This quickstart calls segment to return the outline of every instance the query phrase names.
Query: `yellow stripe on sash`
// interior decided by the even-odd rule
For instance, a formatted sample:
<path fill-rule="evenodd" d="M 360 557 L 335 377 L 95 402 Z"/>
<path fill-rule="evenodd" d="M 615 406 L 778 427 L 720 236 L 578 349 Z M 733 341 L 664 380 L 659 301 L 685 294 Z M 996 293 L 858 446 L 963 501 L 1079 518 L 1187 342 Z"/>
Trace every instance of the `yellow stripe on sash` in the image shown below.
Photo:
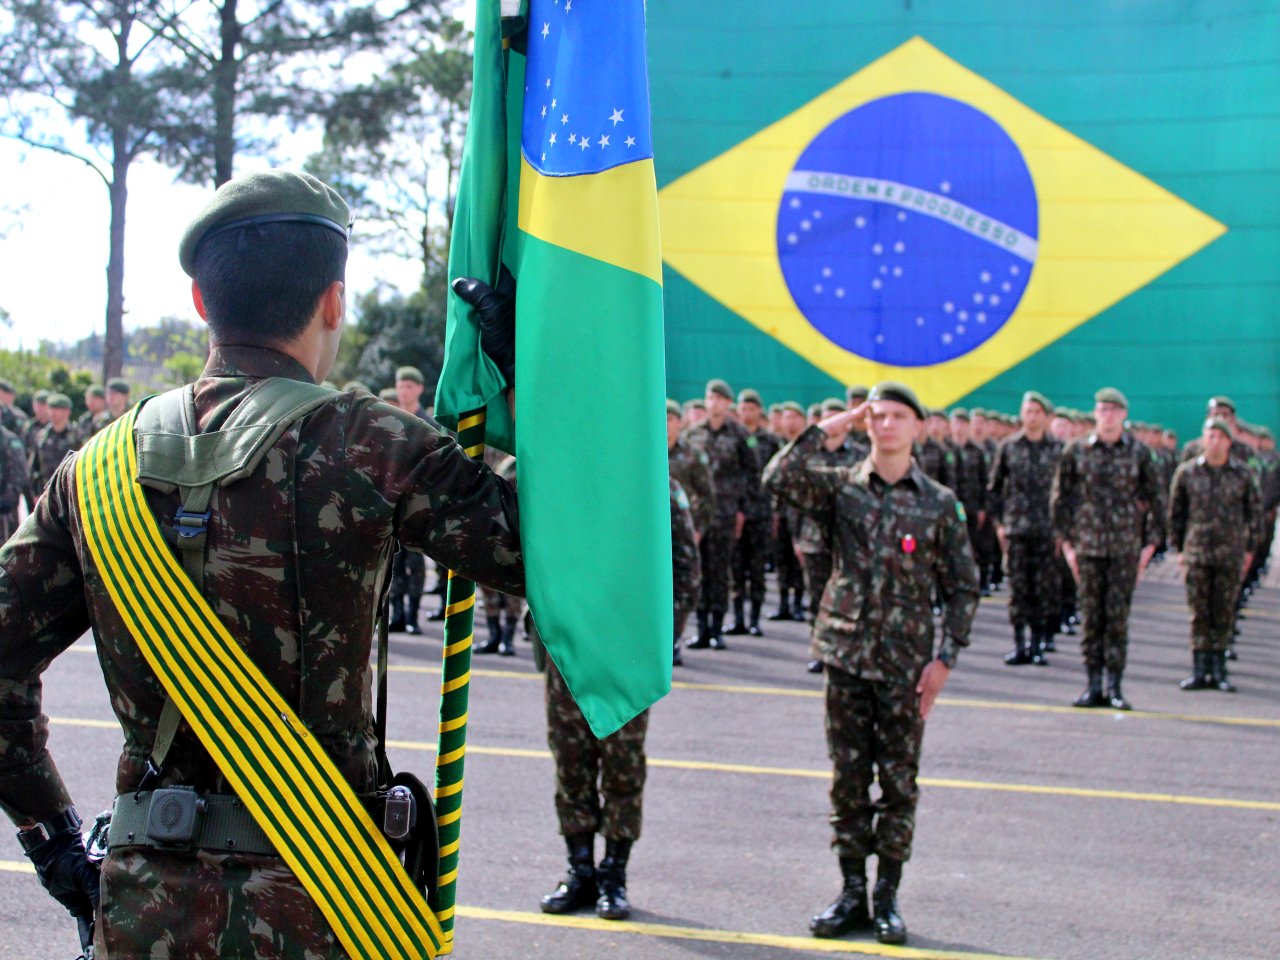
<path fill-rule="evenodd" d="M 219 768 L 325 916 L 345 949 L 355 960 L 418 960 L 439 955 L 448 946 L 438 921 L 341 773 L 300 719 L 243 651 L 173 556 L 134 476 L 136 453 L 133 435 L 138 407 L 97 435 L 80 453 L 76 468 L 77 499 L 87 544 L 112 601 L 154 672 Z"/>

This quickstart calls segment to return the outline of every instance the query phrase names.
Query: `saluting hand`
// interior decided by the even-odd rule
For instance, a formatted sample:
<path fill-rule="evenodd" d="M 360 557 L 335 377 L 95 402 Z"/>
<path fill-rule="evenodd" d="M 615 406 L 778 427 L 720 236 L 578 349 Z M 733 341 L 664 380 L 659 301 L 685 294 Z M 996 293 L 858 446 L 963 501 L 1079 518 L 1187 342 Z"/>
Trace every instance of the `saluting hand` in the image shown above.
<path fill-rule="evenodd" d="M 868 402 L 864 402 L 851 410 L 842 411 L 820 421 L 817 426 L 827 433 L 846 432 L 851 429 L 865 430 L 870 407 Z"/>

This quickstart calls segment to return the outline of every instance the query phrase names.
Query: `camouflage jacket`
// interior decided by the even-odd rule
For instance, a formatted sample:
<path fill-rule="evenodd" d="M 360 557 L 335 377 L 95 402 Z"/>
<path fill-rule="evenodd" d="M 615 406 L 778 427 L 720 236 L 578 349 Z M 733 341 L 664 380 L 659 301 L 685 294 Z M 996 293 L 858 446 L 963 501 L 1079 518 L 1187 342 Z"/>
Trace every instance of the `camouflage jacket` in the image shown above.
<path fill-rule="evenodd" d="M 968 442 L 962 445 L 953 445 L 952 450 L 956 458 L 954 474 L 957 483 L 954 491 L 969 515 L 974 516 L 986 509 L 986 494 L 989 466 L 989 462 L 985 451 L 982 446 L 972 442 Z"/>
<path fill-rule="evenodd" d="M 735 421 L 727 419 L 717 431 L 707 421 L 690 428 L 682 438 L 689 446 L 704 453 L 709 461 L 715 493 L 715 519 L 720 522 L 732 521 L 736 512 L 749 513 L 760 483 L 761 468 L 754 451 L 748 442 L 747 431 Z"/>
<path fill-rule="evenodd" d="M 45 425 L 34 435 L 30 448 L 31 455 L 30 466 L 31 483 L 34 494 L 38 497 L 50 483 L 56 469 L 66 456 L 80 445 L 77 430 L 70 421 L 62 432 L 55 431 L 52 424 Z"/>
<path fill-rule="evenodd" d="M 32 429 L 33 421 L 21 410 L 15 407 L 0 404 L 0 426 L 14 433 L 25 441 Z"/>
<path fill-rule="evenodd" d="M 1191 562 L 1212 565 L 1237 563 L 1262 540 L 1262 511 L 1257 481 L 1247 467 L 1230 459 L 1223 467 L 1212 467 L 1202 456 L 1181 464 L 1174 476 L 1168 511 L 1170 545 Z"/>
<path fill-rule="evenodd" d="M 824 593 L 813 632 L 814 655 L 828 665 L 865 679 L 913 685 L 934 653 L 935 627 L 931 612 L 931 591 L 936 583 L 945 605 L 943 646 L 950 654 L 967 645 L 979 598 L 978 581 L 963 510 L 952 492 L 929 478 L 914 464 L 906 476 L 890 486 L 875 472 L 870 457 L 853 466 L 821 467 L 813 458 L 825 438 L 821 430 L 812 426 L 774 461 L 766 472 L 766 484 L 772 492 L 806 510 L 829 513 L 833 521 L 833 571 Z"/>
<path fill-rule="evenodd" d="M 716 499 L 709 461 L 705 453 L 677 439 L 674 445 L 668 448 L 669 475 L 680 483 L 688 499 L 695 530 L 700 534 L 706 531 L 715 517 Z"/>
<path fill-rule="evenodd" d="M 1056 465 L 1063 446 L 1047 434 L 1040 442 L 1033 441 L 1021 430 L 999 443 L 989 474 L 987 510 L 995 522 L 1001 524 L 1009 535 L 1051 534 L 1053 528 L 1050 506 L 1051 493 Z"/>
<path fill-rule="evenodd" d="M 805 555 L 829 555 L 832 549 L 831 532 L 833 521 L 829 510 L 809 511 L 792 505 L 791 529 L 793 536 L 792 545 Z M 824 446 L 810 456 L 809 463 L 815 466 L 828 467 L 852 466 L 864 458 L 867 452 L 858 445 L 847 442 L 833 452 Z"/>
<path fill-rule="evenodd" d="M 781 448 L 782 442 L 779 436 L 762 427 L 753 432 L 746 430 L 747 442 L 755 455 L 761 471 Z M 746 515 L 748 519 L 769 519 L 773 513 L 773 498 L 765 491 L 762 483 L 757 483 L 754 487 Z"/>
<path fill-rule="evenodd" d="M 956 474 L 956 456 L 949 444 L 945 445 L 931 437 L 927 437 L 924 441 L 916 445 L 913 455 L 917 463 L 928 477 L 955 491 L 957 483 Z"/>
<path fill-rule="evenodd" d="M 671 524 L 673 574 L 673 595 L 675 616 L 687 615 L 697 604 L 701 584 L 700 555 L 695 536 L 689 500 L 682 486 L 674 477 L 670 477 Z"/>
<path fill-rule="evenodd" d="M 1116 443 L 1104 443 L 1095 432 L 1073 441 L 1064 448 L 1058 463 L 1051 494 L 1051 509 L 1055 535 L 1071 543 L 1078 553 L 1085 556 L 1114 557 L 1137 553 L 1145 542 L 1149 545 L 1158 545 L 1162 539 L 1165 508 L 1165 492 L 1161 486 L 1155 457 L 1147 447 L 1126 431 Z"/>
<path fill-rule="evenodd" d="M 0 462 L 3 472 L 0 476 L 0 513 L 7 513 L 16 510 L 23 492 L 27 487 L 29 480 L 29 471 L 26 446 L 20 436 L 0 426 L 0 446 L 2 450 Z M 9 531 L 5 531 L 6 539 Z"/>
<path fill-rule="evenodd" d="M 397 539 L 480 582 L 519 596 L 525 591 L 515 490 L 430 425 L 366 394 L 349 392 L 312 412 L 288 428 L 252 475 L 214 493 L 202 592 L 215 612 L 284 698 L 294 707 L 358 793 L 376 786 L 369 650 L 381 587 Z M 116 778 L 117 793 L 136 790 L 154 741 L 165 694 L 115 609 L 85 543 L 77 503 L 73 454 L 56 473 L 48 491 L 0 555 L 0 805 L 18 822 L 48 819 L 71 802 L 46 748 L 47 720 L 41 713 L 40 676 L 49 662 L 91 627 L 124 741 Z M 305 369 L 290 357 L 265 348 L 215 347 L 194 390 L 199 430 L 216 430 L 254 384 L 269 375 L 311 381 Z M 173 744 L 160 785 L 191 785 L 202 791 L 226 792 L 216 766 L 184 723 Z M 147 488 L 147 501 L 170 541 L 179 498 Z"/>
<path fill-rule="evenodd" d="M 1256 472 L 1260 471 L 1261 465 L 1259 459 L 1252 448 L 1240 439 L 1232 438 L 1230 446 L 1229 458 L 1249 467 Z M 1195 437 L 1187 442 L 1182 449 L 1180 461 L 1184 463 L 1202 456 L 1204 452 L 1203 443 L 1200 437 Z"/>
<path fill-rule="evenodd" d="M 1257 456 L 1261 464 L 1263 509 L 1268 512 L 1275 510 L 1280 503 L 1280 452 L 1273 450 L 1264 450 L 1258 452 Z"/>

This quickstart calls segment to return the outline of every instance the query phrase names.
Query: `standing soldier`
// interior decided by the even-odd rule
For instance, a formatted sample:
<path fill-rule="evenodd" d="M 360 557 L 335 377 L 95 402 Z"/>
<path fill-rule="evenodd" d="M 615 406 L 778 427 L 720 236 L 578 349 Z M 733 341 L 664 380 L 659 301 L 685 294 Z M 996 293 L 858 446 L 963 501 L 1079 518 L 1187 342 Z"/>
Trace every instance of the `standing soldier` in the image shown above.
<path fill-rule="evenodd" d="M 84 392 L 85 412 L 77 419 L 76 424 L 79 445 L 83 445 L 100 429 L 107 424 L 103 415 L 107 408 L 106 393 L 105 388 L 97 384 L 93 384 L 86 388 Z"/>
<path fill-rule="evenodd" d="M 621 921 L 631 914 L 626 887 L 626 871 L 632 847 L 641 834 L 643 790 L 646 778 L 645 740 L 649 710 L 642 712 L 610 736 L 597 740 L 551 659 L 546 658 L 546 706 L 549 744 L 556 770 L 555 806 L 568 857 L 568 871 L 564 880 L 540 901 L 543 913 L 566 914 L 594 904 L 599 918 Z M 684 622 L 699 597 L 699 557 L 688 500 L 678 481 L 670 478 L 674 588 L 674 636 L 677 642 L 684 629 Z M 593 856 L 597 832 L 605 838 L 604 855 L 597 867 Z"/>
<path fill-rule="evenodd" d="M 917 462 L 929 477 L 954 491 L 956 484 L 956 457 L 948 442 L 948 423 L 945 413 L 940 410 L 929 410 L 924 422 L 924 434 L 920 439 Z"/>
<path fill-rule="evenodd" d="M 675 400 L 667 400 L 667 430 L 669 474 L 680 483 L 689 501 L 696 539 L 699 543 L 713 522 L 716 514 L 715 492 L 709 459 L 704 452 L 689 445 L 681 439 L 681 407 Z"/>
<path fill-rule="evenodd" d="M 973 440 L 969 411 L 957 407 L 950 415 L 950 440 L 956 460 L 955 467 L 956 486 L 954 491 L 965 509 L 971 546 L 977 559 L 984 544 L 980 537 L 987 525 L 986 492 L 989 469 L 989 461 L 984 449 Z"/>
<path fill-rule="evenodd" d="M 1122 693 L 1121 684 L 1127 656 L 1129 610 L 1137 578 L 1147 565 L 1161 536 L 1166 502 L 1152 453 L 1125 429 L 1128 401 L 1118 389 L 1107 387 L 1095 393 L 1095 431 L 1068 444 L 1059 460 L 1051 496 L 1052 521 L 1064 555 L 1077 580 L 1083 620 L 1081 645 L 1089 686 L 1073 704 L 1078 707 L 1110 706 L 1118 711 L 1131 709 Z M 1149 510 L 1153 515 L 1143 544 L 1144 514 Z M 1103 694 L 1103 668 L 1107 671 L 1107 694 Z"/>
<path fill-rule="evenodd" d="M 29 431 L 29 420 L 23 411 L 15 405 L 16 392 L 11 381 L 0 378 L 0 426 L 16 434 L 21 438 L 26 439 Z"/>
<path fill-rule="evenodd" d="M 29 488 L 29 468 L 25 443 L 14 433 L 5 428 L 0 427 L 0 479 L 0 543 L 7 540 L 17 528 L 19 521 L 19 506 L 23 493 Z"/>
<path fill-rule="evenodd" d="M 705 398 L 707 420 L 686 430 L 685 442 L 706 455 L 711 468 L 715 494 L 715 518 L 700 542 L 702 589 L 698 609 L 698 636 L 686 645 L 690 648 L 727 649 L 722 637 L 724 617 L 728 607 L 730 574 L 734 542 L 741 537 L 749 504 L 760 481 L 760 468 L 743 427 L 728 416 L 734 395 L 725 380 L 713 379 L 707 383 Z"/>
<path fill-rule="evenodd" d="M 788 504 L 777 502 L 775 497 L 774 551 L 778 576 L 779 608 L 769 619 L 776 621 L 792 620 L 802 622 L 806 620 L 802 598 L 804 591 L 804 568 L 795 548 L 801 522 L 801 513 Z M 804 408 L 794 401 L 787 401 L 781 404 L 780 437 L 784 444 L 795 440 L 806 427 Z"/>
<path fill-rule="evenodd" d="M 1191 615 L 1192 674 L 1179 685 L 1186 691 L 1212 687 L 1231 693 L 1236 689 L 1227 678 L 1226 655 L 1233 628 L 1240 583 L 1253 558 L 1252 545 L 1260 539 L 1261 506 L 1257 482 L 1248 468 L 1230 457 L 1231 429 L 1224 419 L 1209 418 L 1202 429 L 1200 455 L 1180 465 L 1174 477 L 1168 512 L 1170 542 L 1180 554 L 1186 578 L 1186 592 Z"/>
<path fill-rule="evenodd" d="M 1023 397 L 1021 412 L 1022 429 L 1000 442 L 989 474 L 987 514 L 1006 550 L 1011 590 L 1008 613 L 1014 630 L 1014 648 L 1004 659 L 1006 665 L 1047 664 L 1044 656 L 1058 625 L 1060 600 L 1050 499 L 1056 465 L 1062 446 L 1047 433 L 1052 408 L 1044 395 L 1030 390 Z"/>
<path fill-rule="evenodd" d="M 392 560 L 392 574 L 388 597 L 389 605 L 388 631 L 417 635 L 421 633 L 419 618 L 421 599 L 425 589 L 426 559 L 421 553 L 398 546 Z M 403 366 L 396 370 L 393 402 L 404 412 L 425 420 L 429 419 L 420 401 L 425 388 L 423 375 L 416 367 Z"/>
<path fill-rule="evenodd" d="M 509 657 L 515 655 L 514 639 L 524 617 L 525 607 L 524 598 L 506 593 L 491 587 L 480 586 L 489 637 L 486 643 L 474 647 L 474 653 L 483 655 L 496 654 Z M 484 460 L 493 470 L 495 474 L 511 483 L 513 488 L 517 488 L 517 463 L 515 457 L 505 454 L 493 447 L 485 447 Z"/>
<path fill-rule="evenodd" d="M 741 537 L 736 541 L 733 568 L 733 604 L 734 622 L 727 634 L 761 636 L 760 617 L 765 595 L 765 568 L 770 546 L 770 539 L 773 516 L 772 499 L 757 482 L 751 485 Z M 756 390 L 747 387 L 738 394 L 738 420 L 746 432 L 748 445 L 752 450 L 762 470 L 781 446 L 780 439 L 766 428 L 761 397 Z M 744 607 L 748 605 L 747 617 L 744 621 Z"/>
<path fill-rule="evenodd" d="M 928 478 L 911 459 L 914 428 L 923 411 L 911 390 L 899 384 L 884 382 L 871 391 L 867 405 L 826 418 L 786 448 L 765 473 L 768 488 L 803 509 L 833 518 L 836 561 L 814 632 L 815 648 L 826 666 L 826 733 L 835 775 L 831 786 L 833 842 L 845 883 L 839 896 L 825 911 L 810 920 L 814 936 L 831 937 L 873 925 L 878 942 L 904 944 L 907 932 L 895 899 L 904 862 L 910 857 L 918 795 L 917 775 L 924 722 L 967 640 L 978 602 L 976 572 L 968 540 L 963 509 L 951 491 Z M 855 466 L 823 467 L 815 460 L 827 435 L 861 421 L 868 423 L 871 453 Z M 935 626 L 929 608 L 933 584 L 938 583 L 946 608 L 941 645 L 934 654 Z M 875 914 L 868 917 L 866 859 L 874 852 L 878 857 L 878 876 L 872 899 Z M 873 803 L 869 787 L 878 779 L 880 795 Z"/>
<path fill-rule="evenodd" d="M 105 412 L 105 419 L 99 429 L 122 417 L 129 408 L 131 387 L 128 381 L 118 377 L 107 380 L 106 389 L 107 408 Z"/>
<path fill-rule="evenodd" d="M 37 432 L 32 447 L 30 474 L 34 498 L 38 498 L 52 479 L 54 472 L 67 454 L 79 446 L 76 429 L 70 421 L 72 403 L 69 397 L 60 393 L 51 393 L 48 398 L 50 422 Z"/>

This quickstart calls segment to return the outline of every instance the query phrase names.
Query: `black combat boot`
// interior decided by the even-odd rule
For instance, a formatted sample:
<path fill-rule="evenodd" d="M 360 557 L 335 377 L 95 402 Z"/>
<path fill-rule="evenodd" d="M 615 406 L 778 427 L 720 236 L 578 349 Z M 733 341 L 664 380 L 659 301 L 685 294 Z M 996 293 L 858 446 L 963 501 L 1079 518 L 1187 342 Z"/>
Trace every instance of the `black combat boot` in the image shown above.
<path fill-rule="evenodd" d="M 760 603 L 753 600 L 749 602 L 749 609 L 748 632 L 751 636 L 759 637 L 764 635 L 760 626 Z"/>
<path fill-rule="evenodd" d="M 803 599 L 803 589 L 797 589 L 794 593 L 792 602 L 791 613 L 791 619 L 796 622 L 805 622 L 806 618 L 806 611 Z"/>
<path fill-rule="evenodd" d="M 871 921 L 868 908 L 867 885 L 864 860 L 853 858 L 840 858 L 840 866 L 843 878 L 843 886 L 839 896 L 821 913 L 810 918 L 809 928 L 813 936 L 821 938 L 834 938 L 850 931 L 869 929 Z"/>
<path fill-rule="evenodd" d="M 630 915 L 630 907 L 626 890 L 626 869 L 632 842 L 628 839 L 605 839 L 605 854 L 596 872 L 596 881 L 599 893 L 596 903 L 596 913 L 600 918 L 610 920 L 624 920 Z"/>
<path fill-rule="evenodd" d="M 744 601 L 740 596 L 733 599 L 734 620 L 733 625 L 727 631 L 723 631 L 728 635 L 745 635 L 748 631 L 744 618 Z"/>
<path fill-rule="evenodd" d="M 440 622 L 446 619 L 447 612 L 445 599 L 442 597 L 439 608 L 428 615 L 427 620 L 433 622 Z"/>
<path fill-rule="evenodd" d="M 1019 624 L 1014 626 L 1014 649 L 1003 657 L 1005 665 L 1024 665 L 1032 662 L 1027 647 L 1027 626 Z"/>
<path fill-rule="evenodd" d="M 1236 687 L 1228 680 L 1226 662 L 1227 658 L 1226 651 L 1215 651 L 1208 654 L 1208 660 L 1210 669 L 1212 686 L 1223 692 L 1236 692 Z"/>
<path fill-rule="evenodd" d="M 1178 684 L 1181 689 L 1190 691 L 1208 689 L 1211 685 L 1209 658 L 1212 654 L 1205 651 L 1193 651 L 1193 667 L 1192 674 Z"/>
<path fill-rule="evenodd" d="M 697 627 L 697 636 L 686 642 L 686 647 L 690 649 L 706 649 L 709 645 L 709 616 L 707 611 L 701 610 L 696 611 Z"/>
<path fill-rule="evenodd" d="M 1107 698 L 1108 704 L 1112 709 L 1125 711 L 1132 710 L 1131 705 L 1123 696 L 1121 689 L 1122 671 L 1108 671 Z"/>
<path fill-rule="evenodd" d="M 478 646 L 473 646 L 473 654 L 493 654 L 499 652 L 502 642 L 503 631 L 500 616 L 488 616 L 486 620 L 489 633 L 488 641 Z"/>
<path fill-rule="evenodd" d="M 780 590 L 779 606 L 777 611 L 767 617 L 771 621 L 786 621 L 792 619 L 790 603 L 789 602 L 789 591 L 784 588 Z"/>
<path fill-rule="evenodd" d="M 557 914 L 569 913 L 590 905 L 597 899 L 598 892 L 594 862 L 594 834 L 576 834 L 565 838 L 568 855 L 568 871 L 564 880 L 550 893 L 541 899 L 541 908 L 544 913 Z"/>
<path fill-rule="evenodd" d="M 808 672 L 815 674 L 820 674 L 824 672 L 824 665 L 823 661 L 816 659 L 811 659 L 807 661 L 806 668 Z"/>
<path fill-rule="evenodd" d="M 1030 662 L 1038 666 L 1046 666 L 1050 664 L 1044 654 L 1045 636 L 1041 629 L 1034 625 L 1031 627 L 1028 654 Z"/>
<path fill-rule="evenodd" d="M 1041 622 L 1041 630 L 1043 643 L 1042 647 L 1043 651 L 1049 653 L 1056 652 L 1055 633 L 1055 621 L 1051 618 Z"/>
<path fill-rule="evenodd" d="M 1087 667 L 1088 685 L 1083 693 L 1073 702 L 1073 706 L 1083 708 L 1103 707 L 1107 705 L 1107 700 L 1102 691 L 1102 669 L 1098 667 Z"/>
<path fill-rule="evenodd" d="M 419 597 L 415 597 L 408 600 L 408 610 L 404 628 L 405 632 L 412 635 L 420 635 L 422 631 L 419 622 L 420 605 L 421 601 Z"/>
<path fill-rule="evenodd" d="M 515 655 L 515 648 L 514 643 L 515 635 L 518 624 L 513 620 L 507 622 L 501 629 L 500 639 L 497 652 L 501 656 L 509 657 Z"/>
<path fill-rule="evenodd" d="M 403 600 L 400 599 L 396 602 L 389 602 L 389 613 L 387 619 L 387 628 L 389 633 L 404 632 L 405 626 L 405 617 Z"/>
<path fill-rule="evenodd" d="M 727 650 L 727 645 L 723 639 L 723 627 L 724 611 L 714 612 L 710 615 L 708 626 L 708 643 L 712 650 Z"/>
<path fill-rule="evenodd" d="M 882 944 L 903 945 L 907 939 L 907 931 L 897 905 L 896 896 L 897 888 L 901 878 L 902 862 L 881 857 L 879 861 L 878 876 L 872 896 L 873 910 L 873 922 L 876 940 Z"/>
<path fill-rule="evenodd" d="M 678 637 L 673 643 L 673 655 L 672 663 L 673 667 L 683 665 L 683 661 L 680 643 Z"/>

